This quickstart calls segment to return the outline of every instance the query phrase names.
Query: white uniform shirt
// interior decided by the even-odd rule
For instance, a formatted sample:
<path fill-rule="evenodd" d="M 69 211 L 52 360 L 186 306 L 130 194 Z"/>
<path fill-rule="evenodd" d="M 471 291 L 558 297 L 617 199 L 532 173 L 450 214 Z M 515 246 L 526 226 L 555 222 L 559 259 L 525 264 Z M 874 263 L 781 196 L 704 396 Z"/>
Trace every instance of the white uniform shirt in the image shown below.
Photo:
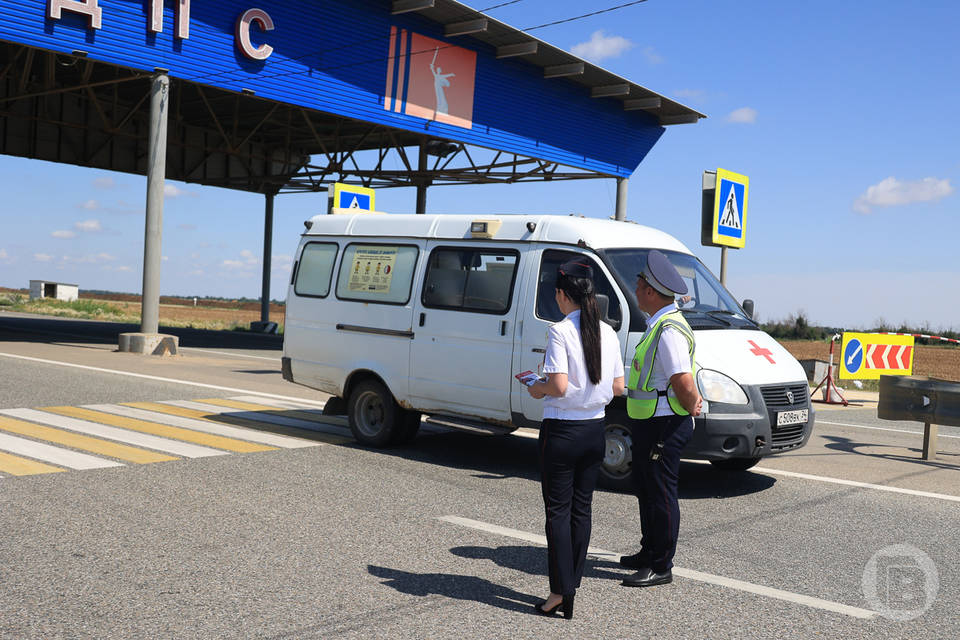
<path fill-rule="evenodd" d="M 543 369 L 544 373 L 565 373 L 568 377 L 568 385 L 564 397 L 544 397 L 544 418 L 568 420 L 587 420 L 605 417 L 605 407 L 613 398 L 612 384 L 615 378 L 624 376 L 624 368 L 619 340 L 611 327 L 604 322 L 600 321 L 601 353 L 601 379 L 597 385 L 591 384 L 587 371 L 580 334 L 580 311 L 576 310 L 548 329 L 547 344 Z"/>
<path fill-rule="evenodd" d="M 691 359 L 689 352 L 689 344 L 686 338 L 680 331 L 673 327 L 667 326 L 661 333 L 649 386 L 654 389 L 665 390 L 672 376 L 678 373 L 692 373 Z M 675 415 L 670 406 L 666 396 L 660 396 L 658 402 L 654 417 Z M 648 331 L 663 315 L 677 310 L 677 305 L 671 303 L 662 308 L 647 321 Z"/>

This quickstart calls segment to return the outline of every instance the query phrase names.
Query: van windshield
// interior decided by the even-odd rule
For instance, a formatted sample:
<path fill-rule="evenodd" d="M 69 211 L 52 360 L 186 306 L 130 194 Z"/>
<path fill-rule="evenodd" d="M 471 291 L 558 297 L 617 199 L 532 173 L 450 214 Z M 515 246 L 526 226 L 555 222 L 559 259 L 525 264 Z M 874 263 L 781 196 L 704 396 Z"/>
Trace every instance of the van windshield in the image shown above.
<path fill-rule="evenodd" d="M 686 296 L 677 296 L 677 304 L 693 329 L 752 329 L 756 327 L 732 296 L 709 270 L 695 256 L 669 251 L 662 251 L 677 269 L 688 288 Z M 639 273 L 645 264 L 650 249 L 608 249 L 602 252 L 628 291 L 623 292 L 629 297 L 635 299 L 634 288 Z"/>

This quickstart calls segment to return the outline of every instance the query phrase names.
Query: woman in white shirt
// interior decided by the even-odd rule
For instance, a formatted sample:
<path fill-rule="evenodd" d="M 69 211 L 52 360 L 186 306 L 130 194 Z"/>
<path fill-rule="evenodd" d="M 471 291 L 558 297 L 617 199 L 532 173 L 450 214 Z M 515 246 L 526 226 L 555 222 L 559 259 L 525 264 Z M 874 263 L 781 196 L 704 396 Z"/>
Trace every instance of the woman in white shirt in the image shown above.
<path fill-rule="evenodd" d="M 572 618 L 575 592 L 580 585 L 590 538 L 592 496 L 604 455 L 604 426 L 605 406 L 624 390 L 624 370 L 619 341 L 612 328 L 600 320 L 593 282 L 593 270 L 586 257 L 559 266 L 555 296 L 558 306 L 566 317 L 549 329 L 543 370 L 548 380 L 534 384 L 527 389 L 533 398 L 545 398 L 543 420 L 539 436 L 542 491 L 545 506 L 550 590 L 549 598 L 536 605 L 537 612 L 548 616 L 562 610 L 565 618 Z"/>

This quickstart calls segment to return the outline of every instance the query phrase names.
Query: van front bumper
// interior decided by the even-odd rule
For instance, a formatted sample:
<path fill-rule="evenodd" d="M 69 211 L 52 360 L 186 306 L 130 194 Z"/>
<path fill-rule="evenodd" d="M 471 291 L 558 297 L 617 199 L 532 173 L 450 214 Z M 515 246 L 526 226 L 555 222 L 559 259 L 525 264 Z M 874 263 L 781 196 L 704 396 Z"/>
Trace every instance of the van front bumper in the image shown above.
<path fill-rule="evenodd" d="M 799 381 L 794 383 L 758 386 L 741 385 L 750 400 L 746 405 L 737 405 L 709 402 L 707 414 L 696 419 L 696 429 L 681 457 L 705 459 L 757 458 L 802 447 L 807 443 L 812 432 L 814 417 L 806 381 Z M 777 414 L 784 411 L 793 411 L 808 409 L 807 422 L 777 427 Z"/>

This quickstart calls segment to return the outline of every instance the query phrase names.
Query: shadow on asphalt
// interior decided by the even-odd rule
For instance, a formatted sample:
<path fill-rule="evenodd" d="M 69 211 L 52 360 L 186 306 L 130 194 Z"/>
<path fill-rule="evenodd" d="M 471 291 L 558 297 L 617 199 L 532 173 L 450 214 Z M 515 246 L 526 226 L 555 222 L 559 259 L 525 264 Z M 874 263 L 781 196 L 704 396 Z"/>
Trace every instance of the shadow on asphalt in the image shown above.
<path fill-rule="evenodd" d="M 59 318 L 0 315 L 0 343 L 7 342 L 64 343 L 77 344 L 118 345 L 118 336 L 122 333 L 140 332 L 139 325 Z M 159 332 L 179 337 L 181 347 L 251 349 L 282 351 L 283 336 L 227 331 L 217 331 L 161 326 Z"/>
<path fill-rule="evenodd" d="M 503 546 L 497 547 L 465 546 L 455 547 L 449 550 L 452 554 L 465 559 L 490 561 L 501 567 L 533 575 L 546 577 L 548 573 L 546 548 L 542 546 Z M 595 560 L 588 557 L 583 577 L 614 580 L 619 581 L 631 572 L 612 562 Z M 618 571 L 605 570 L 617 567 Z"/>
<path fill-rule="evenodd" d="M 935 468 L 956 470 L 960 464 L 960 454 L 949 452 L 937 451 L 937 457 L 944 460 L 922 460 L 922 448 L 907 448 L 912 452 L 916 452 L 916 458 L 896 453 L 869 452 L 860 450 L 861 448 L 878 449 L 891 449 L 901 451 L 905 448 L 903 446 L 886 445 L 869 442 L 859 442 L 852 439 L 838 436 L 820 436 L 830 442 L 824 446 L 828 449 L 879 459 L 910 463 Z M 922 439 L 922 435 L 918 435 L 918 439 Z"/>
<path fill-rule="evenodd" d="M 537 615 L 531 608 L 542 599 L 530 594 L 525 594 L 478 577 L 443 573 L 417 573 L 373 565 L 369 565 L 368 570 L 370 574 L 383 580 L 383 584 L 406 594 L 424 597 L 432 595 L 437 595 L 449 598 L 483 603 L 495 607 L 517 612 L 528 612 L 532 615 Z"/>

